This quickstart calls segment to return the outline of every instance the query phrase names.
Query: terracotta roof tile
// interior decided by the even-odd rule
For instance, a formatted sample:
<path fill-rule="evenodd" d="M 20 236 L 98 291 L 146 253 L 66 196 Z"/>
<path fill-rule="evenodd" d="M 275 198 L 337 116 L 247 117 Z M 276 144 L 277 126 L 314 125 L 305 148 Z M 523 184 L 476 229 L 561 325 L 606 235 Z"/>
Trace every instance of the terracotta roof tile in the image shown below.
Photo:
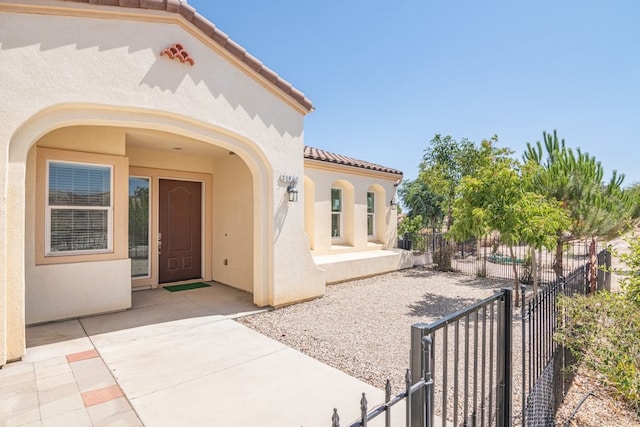
<path fill-rule="evenodd" d="M 399 175 L 404 175 L 401 171 L 380 165 L 356 159 L 319 149 L 313 147 L 305 146 L 304 149 L 304 158 L 349 166 L 354 167 Z"/>
<path fill-rule="evenodd" d="M 191 23 L 204 34 L 270 82 L 300 105 L 308 112 L 313 111 L 313 106 L 310 100 L 301 92 L 295 89 L 292 85 L 251 55 L 247 53 L 245 49 L 233 41 L 213 24 L 200 14 L 184 0 L 63 0 L 68 1 L 98 5 L 160 10 L 165 10 L 172 13 L 178 13 Z"/>

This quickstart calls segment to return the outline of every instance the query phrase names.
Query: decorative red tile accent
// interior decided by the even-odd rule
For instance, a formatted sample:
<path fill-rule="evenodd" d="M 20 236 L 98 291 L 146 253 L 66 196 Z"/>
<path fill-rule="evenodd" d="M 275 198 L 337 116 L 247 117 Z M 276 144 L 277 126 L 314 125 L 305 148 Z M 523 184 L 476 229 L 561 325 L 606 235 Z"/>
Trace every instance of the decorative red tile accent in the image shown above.
<path fill-rule="evenodd" d="M 175 43 L 161 52 L 160 55 L 165 55 L 172 59 L 176 59 L 180 60 L 180 62 L 184 63 L 186 62 L 193 66 L 194 65 L 194 61 L 180 43 Z"/>
<path fill-rule="evenodd" d="M 95 349 L 82 352 L 66 355 L 66 358 L 69 363 L 80 361 L 93 358 L 99 357 L 99 356 L 98 352 Z"/>
<path fill-rule="evenodd" d="M 107 387 L 82 393 L 81 394 L 85 407 L 88 407 L 116 399 L 123 396 L 123 393 L 117 384 L 111 386 Z"/>

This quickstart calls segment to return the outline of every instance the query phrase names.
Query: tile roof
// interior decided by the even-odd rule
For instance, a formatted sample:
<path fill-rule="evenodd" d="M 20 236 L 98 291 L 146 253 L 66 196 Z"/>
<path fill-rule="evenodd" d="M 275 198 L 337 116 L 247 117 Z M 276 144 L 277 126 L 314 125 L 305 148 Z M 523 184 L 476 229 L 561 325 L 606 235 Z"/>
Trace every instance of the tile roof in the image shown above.
<path fill-rule="evenodd" d="M 251 55 L 243 48 L 199 13 L 184 0 L 63 0 L 74 2 L 105 6 L 114 6 L 145 9 L 162 10 L 180 15 L 191 23 L 203 33 L 235 57 L 299 104 L 308 112 L 313 111 L 313 106 L 310 100 L 302 93 L 272 70 L 267 67 L 259 60 Z"/>
<path fill-rule="evenodd" d="M 401 171 L 380 165 L 356 159 L 312 147 L 306 146 L 304 148 L 304 158 L 348 166 L 365 169 L 388 173 L 402 176 L 403 174 Z"/>

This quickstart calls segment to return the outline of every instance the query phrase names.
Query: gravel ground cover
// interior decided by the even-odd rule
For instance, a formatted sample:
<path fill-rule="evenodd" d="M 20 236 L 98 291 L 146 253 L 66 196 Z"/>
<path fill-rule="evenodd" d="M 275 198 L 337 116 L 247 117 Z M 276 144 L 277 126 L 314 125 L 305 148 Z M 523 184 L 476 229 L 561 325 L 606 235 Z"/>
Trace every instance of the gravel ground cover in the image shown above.
<path fill-rule="evenodd" d="M 384 390 L 386 380 L 390 379 L 394 395 L 404 389 L 404 374 L 409 365 L 410 335 L 411 325 L 418 322 L 429 323 L 492 295 L 504 286 L 511 286 L 508 282 L 490 279 L 479 279 L 454 273 L 443 273 L 421 268 L 416 268 L 374 277 L 328 286 L 326 295 L 322 298 L 239 319 L 241 323 L 342 371 Z M 519 381 L 518 373 L 514 371 L 514 383 Z M 513 356 L 516 361 L 519 356 L 519 349 Z M 436 388 L 436 403 L 440 394 Z M 360 398 L 354 395 L 354 402 Z"/>
<path fill-rule="evenodd" d="M 443 273 L 421 268 L 415 268 L 375 277 L 328 286 L 326 295 L 322 298 L 239 319 L 241 323 L 342 371 L 379 388 L 384 388 L 386 380 L 390 378 L 394 395 L 404 388 L 404 373 L 409 364 L 410 326 L 418 322 L 429 323 L 492 295 L 502 287 L 511 286 L 510 282 L 488 279 L 480 279 L 455 273 Z M 587 392 L 594 391 L 597 396 L 590 396 L 572 421 L 570 426 L 640 426 L 640 419 L 613 398 L 600 386 L 593 374 L 580 369 L 563 405 L 559 409 L 556 420 L 557 425 L 563 425 Z M 520 340 L 520 322 L 514 320 L 513 339 L 514 423 L 519 426 L 521 375 L 520 365 L 522 354 Z M 436 391 L 437 414 L 441 414 L 439 399 L 442 391 Z M 354 401 L 359 403 L 359 396 L 354 396 Z"/>

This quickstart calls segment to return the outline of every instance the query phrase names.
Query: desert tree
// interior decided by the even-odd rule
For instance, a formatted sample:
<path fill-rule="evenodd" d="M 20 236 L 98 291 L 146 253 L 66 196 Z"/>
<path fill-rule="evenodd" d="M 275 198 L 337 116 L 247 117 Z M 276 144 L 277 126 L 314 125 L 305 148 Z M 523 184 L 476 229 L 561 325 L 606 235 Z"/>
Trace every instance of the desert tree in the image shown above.
<path fill-rule="evenodd" d="M 604 182 L 604 171 L 601 163 L 587 153 L 566 147 L 564 139 L 560 140 L 555 130 L 552 135 L 543 131 L 543 142 L 538 141 L 535 145 L 528 143 L 522 160 L 536 169 L 530 183 L 535 191 L 559 202 L 570 220 L 569 227 L 559 227 L 556 231 L 554 270 L 558 277 L 563 276 L 563 250 L 565 243 L 575 239 L 590 238 L 589 254 L 591 267 L 590 278 L 591 290 L 594 290 L 597 266 L 595 245 L 597 237 L 609 237 L 618 233 L 629 223 L 633 206 L 631 199 L 622 187 L 624 176 L 614 171 L 609 181 Z"/>
<path fill-rule="evenodd" d="M 492 232 L 499 232 L 502 242 L 508 246 L 514 275 L 514 285 L 515 303 L 519 306 L 519 282 L 517 265 L 513 247 L 524 243 L 538 249 L 543 247 L 552 248 L 556 245 L 556 229 L 568 226 L 568 220 L 565 213 L 557 201 L 548 199 L 543 195 L 530 191 L 528 168 L 523 168 L 519 162 L 512 158 L 509 150 L 495 147 L 491 141 L 483 141 L 480 156 L 482 160 L 481 165 L 474 173 L 463 178 L 457 190 L 458 196 L 453 205 L 453 222 L 449 234 L 458 239 L 485 236 Z"/>
<path fill-rule="evenodd" d="M 419 167 L 419 179 L 433 196 L 434 202 L 447 221 L 447 229 L 451 226 L 453 219 L 453 204 L 456 197 L 456 191 L 463 177 L 470 175 L 476 170 L 479 164 L 480 149 L 472 142 L 465 138 L 458 142 L 449 135 L 444 136 L 436 134 L 425 151 Z"/>

